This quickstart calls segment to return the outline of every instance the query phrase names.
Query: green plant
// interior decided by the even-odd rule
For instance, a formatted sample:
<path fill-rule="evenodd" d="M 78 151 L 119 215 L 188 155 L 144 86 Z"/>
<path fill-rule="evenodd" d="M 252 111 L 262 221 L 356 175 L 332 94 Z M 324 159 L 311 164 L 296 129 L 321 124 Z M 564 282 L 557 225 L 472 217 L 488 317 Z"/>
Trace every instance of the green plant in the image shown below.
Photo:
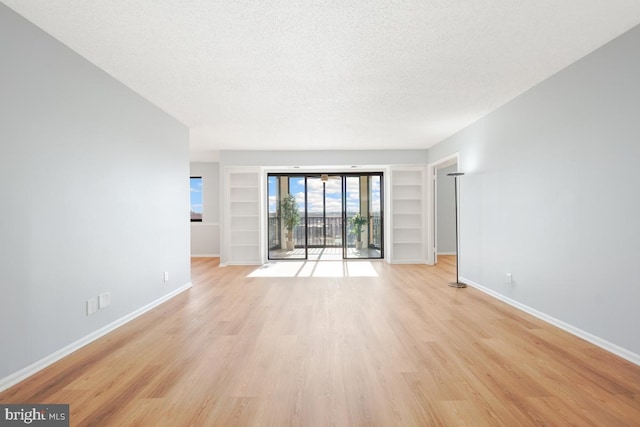
<path fill-rule="evenodd" d="M 283 199 L 280 204 L 282 220 L 284 225 L 288 232 L 287 236 L 289 241 L 293 241 L 293 231 L 296 226 L 300 223 L 300 215 L 298 211 L 298 207 L 297 202 L 294 196 L 288 193 Z"/>
<path fill-rule="evenodd" d="M 359 213 L 349 219 L 349 222 L 352 227 L 351 231 L 356 237 L 356 241 L 361 242 L 362 228 L 368 222 L 367 218 L 363 217 Z"/>

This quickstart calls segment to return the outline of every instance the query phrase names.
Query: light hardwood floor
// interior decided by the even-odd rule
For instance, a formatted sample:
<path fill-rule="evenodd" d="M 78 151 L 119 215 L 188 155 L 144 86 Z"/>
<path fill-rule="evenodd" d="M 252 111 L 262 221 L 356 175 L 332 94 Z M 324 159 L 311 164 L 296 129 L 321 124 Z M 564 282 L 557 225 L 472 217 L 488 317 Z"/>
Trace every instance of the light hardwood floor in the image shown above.
<path fill-rule="evenodd" d="M 365 266 L 378 277 L 248 277 L 256 267 L 218 267 L 216 259 L 193 259 L 193 288 L 141 317 L 0 394 L 0 402 L 70 403 L 72 425 L 119 426 L 238 426 L 251 425 L 274 426 L 460 426 L 594 425 L 605 426 L 640 425 L 640 368 L 579 339 L 472 289 L 454 289 L 446 285 L 455 276 L 452 257 L 440 257 L 439 266 L 389 265 L 380 261 L 343 268 L 343 272 L 360 271 Z"/>

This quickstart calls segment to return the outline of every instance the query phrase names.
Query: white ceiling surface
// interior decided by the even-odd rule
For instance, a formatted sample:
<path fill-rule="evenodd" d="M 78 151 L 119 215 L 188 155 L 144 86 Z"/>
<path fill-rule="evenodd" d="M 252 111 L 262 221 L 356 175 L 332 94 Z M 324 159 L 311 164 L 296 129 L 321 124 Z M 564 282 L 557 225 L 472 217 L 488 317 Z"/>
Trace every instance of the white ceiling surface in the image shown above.
<path fill-rule="evenodd" d="M 640 23 L 640 0 L 413 0 L 401 1 L 329 0 L 317 1 L 109 0 L 1 0 L 1 1 L 191 128 L 191 151 L 242 149 L 409 149 L 428 148 L 634 26 Z"/>

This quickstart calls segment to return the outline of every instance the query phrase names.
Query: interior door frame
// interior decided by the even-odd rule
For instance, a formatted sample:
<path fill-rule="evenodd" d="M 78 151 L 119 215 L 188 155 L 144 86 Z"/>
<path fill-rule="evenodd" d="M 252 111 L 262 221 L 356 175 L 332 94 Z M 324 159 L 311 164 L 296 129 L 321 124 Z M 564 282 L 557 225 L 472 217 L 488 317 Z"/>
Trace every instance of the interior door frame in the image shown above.
<path fill-rule="evenodd" d="M 460 154 L 457 152 L 444 157 L 427 165 L 427 189 L 431 189 L 427 193 L 427 257 L 426 264 L 433 265 L 437 263 L 437 185 L 437 171 L 457 163 L 459 171 L 460 159 Z"/>

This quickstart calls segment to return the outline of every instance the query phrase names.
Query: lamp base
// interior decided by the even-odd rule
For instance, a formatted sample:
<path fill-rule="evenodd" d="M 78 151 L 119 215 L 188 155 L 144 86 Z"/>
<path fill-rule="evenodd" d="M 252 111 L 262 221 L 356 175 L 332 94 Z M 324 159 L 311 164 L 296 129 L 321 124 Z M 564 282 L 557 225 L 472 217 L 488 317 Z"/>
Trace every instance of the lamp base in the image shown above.
<path fill-rule="evenodd" d="M 448 286 L 456 288 L 466 288 L 467 286 L 466 284 L 458 282 L 450 282 L 449 281 Z"/>

